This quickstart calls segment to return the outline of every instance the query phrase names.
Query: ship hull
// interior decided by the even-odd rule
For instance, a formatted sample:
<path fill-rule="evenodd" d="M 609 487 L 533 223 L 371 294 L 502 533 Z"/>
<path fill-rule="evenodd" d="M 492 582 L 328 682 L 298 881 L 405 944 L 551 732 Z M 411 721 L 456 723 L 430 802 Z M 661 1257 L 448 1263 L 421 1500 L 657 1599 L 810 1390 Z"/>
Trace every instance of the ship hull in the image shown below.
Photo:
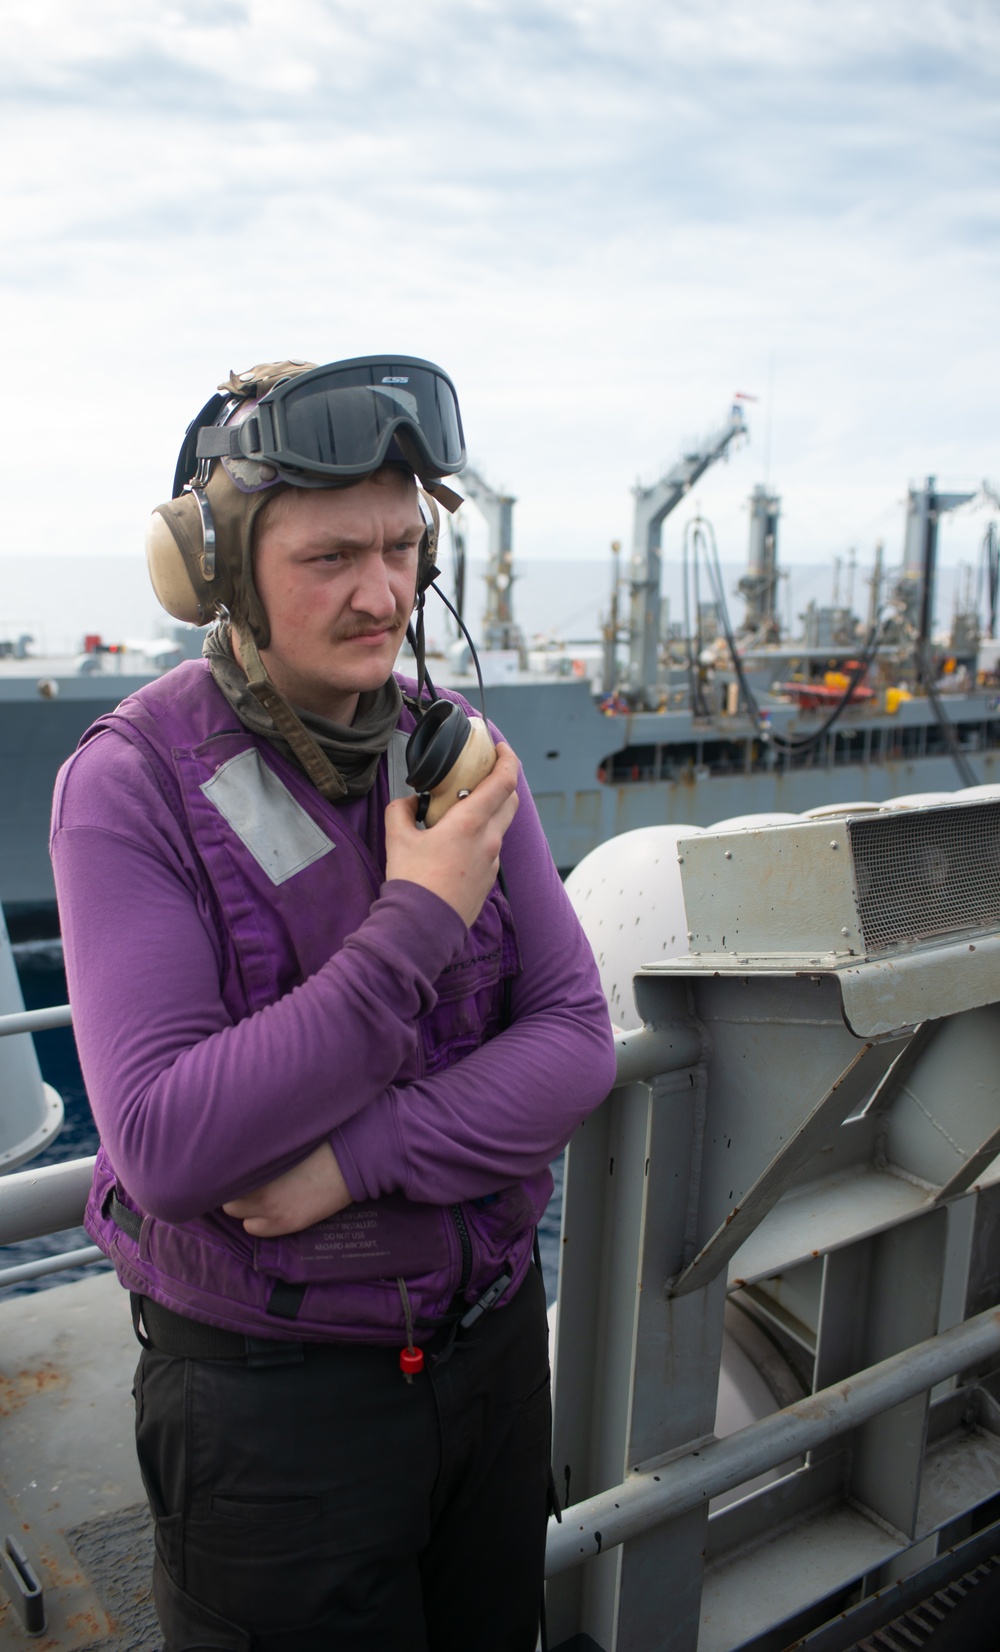
<path fill-rule="evenodd" d="M 687 711 L 602 715 L 585 680 L 544 682 L 527 678 L 489 686 L 486 709 L 520 757 L 557 865 L 564 874 L 606 838 L 663 822 L 706 826 L 735 815 L 778 811 L 797 814 L 822 805 L 863 800 L 878 803 L 913 792 L 956 790 L 962 783 L 926 700 L 909 700 L 893 716 L 868 708 L 851 709 L 808 763 L 790 767 L 775 757 L 745 716 L 694 720 Z M 14 922 L 37 909 L 51 908 L 55 897 L 47 848 L 52 791 L 58 769 L 91 722 L 149 679 L 119 676 L 100 681 L 64 678 L 54 699 L 41 700 L 34 683 L 0 678 L 0 900 Z M 1000 782 L 1000 714 L 996 692 L 954 696 L 946 707 L 979 783 Z M 822 719 L 783 706 L 773 717 L 778 732 L 795 736 L 815 731 Z"/>
<path fill-rule="evenodd" d="M 696 720 L 684 711 L 603 716 L 584 682 L 546 685 L 511 683 L 488 688 L 487 710 L 521 757 L 555 861 L 564 874 L 602 842 L 623 832 L 665 823 L 707 826 L 737 815 L 778 812 L 797 814 L 825 805 L 862 800 L 875 803 L 918 792 L 953 792 L 964 784 L 926 700 L 910 700 L 894 715 L 866 708 L 846 713 L 837 730 L 806 762 L 788 765 L 763 744 L 746 716 Z M 978 783 L 1000 782 L 1000 710 L 995 692 L 955 696 L 945 709 L 962 736 L 963 753 Z M 816 730 L 823 718 L 800 715 L 788 706 L 773 720 L 781 733 L 799 738 Z"/>
<path fill-rule="evenodd" d="M 0 677 L 0 902 L 15 925 L 28 912 L 54 905 L 55 895 L 47 847 L 52 797 L 58 768 L 73 751 L 85 729 L 150 679 L 148 675 L 109 675 L 100 679 L 70 676 L 49 679 L 58 687 L 51 699 L 40 695 L 35 678 Z"/>

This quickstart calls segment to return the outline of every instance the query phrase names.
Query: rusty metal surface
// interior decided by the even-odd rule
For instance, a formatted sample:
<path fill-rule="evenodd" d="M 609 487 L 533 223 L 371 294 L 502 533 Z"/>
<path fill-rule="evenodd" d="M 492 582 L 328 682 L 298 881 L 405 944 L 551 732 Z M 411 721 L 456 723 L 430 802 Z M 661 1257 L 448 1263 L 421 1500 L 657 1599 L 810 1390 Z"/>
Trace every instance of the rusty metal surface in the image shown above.
<path fill-rule="evenodd" d="M 85 1647 L 117 1652 L 114 1623 L 72 1543 L 73 1535 L 145 1503 L 134 1450 L 131 1381 L 137 1354 L 126 1295 L 112 1274 L 104 1274 L 40 1294 L 0 1302 L 0 1515 L 19 1535 L 44 1585 L 50 1631 L 39 1640 L 26 1643 L 7 1606 L 0 1613 L 0 1649 L 4 1652 L 30 1644 L 54 1652 L 74 1652 Z M 134 1591 L 148 1587 L 148 1553 L 136 1565 Z M 131 1652 L 147 1652 L 134 1643 Z"/>
<path fill-rule="evenodd" d="M 42 1585 L 47 1626 L 42 1635 L 28 1639 L 11 1603 L 0 1586 L 0 1649 L 4 1652 L 19 1652 L 28 1647 L 41 1652 L 85 1652 L 105 1646 L 113 1627 L 87 1575 L 59 1531 L 22 1518 L 22 1510 L 0 1492 L 0 1541 L 9 1534 L 17 1537 Z"/>
<path fill-rule="evenodd" d="M 161 1652 L 163 1638 L 157 1624 L 151 1589 L 154 1542 L 152 1521 L 147 1505 L 141 1504 L 91 1522 L 66 1534 L 70 1547 L 96 1592 L 110 1624 L 108 1640 L 87 1652 Z"/>
<path fill-rule="evenodd" d="M 138 1351 L 132 1329 L 127 1295 L 113 1274 L 102 1274 L 37 1295 L 23 1296 L 0 1304 L 0 1424 L 3 1450 L 0 1459 L 0 1489 L 17 1499 L 25 1519 L 50 1521 L 63 1530 L 144 1499 L 134 1452 L 131 1383 Z"/>

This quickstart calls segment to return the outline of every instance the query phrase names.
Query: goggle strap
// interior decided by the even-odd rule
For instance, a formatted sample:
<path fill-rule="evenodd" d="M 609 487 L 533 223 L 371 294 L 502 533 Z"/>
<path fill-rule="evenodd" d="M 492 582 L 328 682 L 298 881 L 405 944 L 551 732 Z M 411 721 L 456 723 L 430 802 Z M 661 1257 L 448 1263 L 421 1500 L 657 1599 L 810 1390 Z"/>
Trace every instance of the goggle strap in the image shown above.
<path fill-rule="evenodd" d="M 208 425 L 212 425 L 225 405 L 226 399 L 222 394 L 215 394 L 205 405 L 188 426 L 176 465 L 172 493 L 173 498 L 179 497 L 187 483 L 191 480 L 197 467 L 194 462 L 197 457 L 196 448 L 197 439 L 202 429 Z"/>
<path fill-rule="evenodd" d="M 221 458 L 245 456 L 241 438 L 242 426 L 212 426 L 202 426 L 197 433 L 195 456 L 199 459 L 211 460 Z M 438 479 L 430 479 L 425 482 L 426 493 L 433 495 L 437 502 L 453 514 L 464 503 L 463 498 Z M 395 432 L 389 432 L 389 441 Z M 271 463 L 283 462 L 271 459 Z"/>
<path fill-rule="evenodd" d="M 248 629 L 241 628 L 239 634 L 240 649 L 249 689 L 259 703 L 265 708 L 317 790 L 332 802 L 346 797 L 348 788 L 342 777 L 269 678 L 254 640 Z"/>
<path fill-rule="evenodd" d="M 205 426 L 200 429 L 197 436 L 196 455 L 199 458 L 239 457 L 242 452 L 240 445 L 240 426 Z"/>
<path fill-rule="evenodd" d="M 432 480 L 424 483 L 424 490 L 430 495 L 452 515 L 464 504 L 464 498 L 453 490 L 440 480 Z"/>

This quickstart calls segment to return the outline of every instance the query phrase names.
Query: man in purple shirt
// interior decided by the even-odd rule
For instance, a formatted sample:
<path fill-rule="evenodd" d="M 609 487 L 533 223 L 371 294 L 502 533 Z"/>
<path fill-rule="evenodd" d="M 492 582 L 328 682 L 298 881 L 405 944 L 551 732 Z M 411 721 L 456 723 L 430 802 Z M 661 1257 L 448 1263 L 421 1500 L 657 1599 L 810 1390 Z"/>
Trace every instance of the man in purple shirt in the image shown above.
<path fill-rule="evenodd" d="M 460 696 L 435 693 L 422 668 L 421 594 L 433 576 L 433 527 L 419 501 L 458 502 L 442 479 L 465 463 L 460 416 L 451 381 L 429 362 L 382 356 L 315 368 L 286 361 L 229 378 L 190 426 L 172 498 L 156 512 L 147 549 L 156 594 L 176 617 L 213 626 L 204 654 L 145 688 L 89 730 L 56 787 L 52 844 L 78 1045 L 102 1145 L 86 1222 L 128 1288 L 142 1351 L 136 1378 L 137 1448 L 156 1528 L 154 1591 L 167 1651 L 433 1648 L 435 1652 L 532 1652 L 537 1630 L 548 1492 L 548 1370 L 544 1291 L 532 1258 L 533 1231 L 552 1187 L 547 1165 L 613 1082 L 613 1043 L 593 960 L 564 894 L 513 753 L 496 734 L 496 754 Z M 443 739 L 447 760 L 481 754 L 464 784 L 438 787 L 431 759 Z M 392 674 L 416 604 L 418 681 Z"/>

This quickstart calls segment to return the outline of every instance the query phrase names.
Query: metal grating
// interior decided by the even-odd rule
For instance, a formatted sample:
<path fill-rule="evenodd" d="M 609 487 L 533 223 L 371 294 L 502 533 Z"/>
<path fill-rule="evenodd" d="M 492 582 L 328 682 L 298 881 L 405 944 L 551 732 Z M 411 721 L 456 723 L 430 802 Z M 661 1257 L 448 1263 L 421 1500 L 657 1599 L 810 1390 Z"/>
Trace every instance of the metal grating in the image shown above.
<path fill-rule="evenodd" d="M 902 811 L 847 821 L 855 874 L 859 920 L 866 951 L 872 952 L 945 935 L 1000 929 L 1000 800 L 908 812 Z"/>
<path fill-rule="evenodd" d="M 994 1555 L 896 1618 L 873 1634 L 858 1641 L 848 1652 L 918 1652 L 924 1648 L 950 1652 L 997 1652 L 995 1613 L 997 1601 L 997 1568 L 1000 1564 L 1000 1557 Z M 973 1592 L 986 1583 L 986 1600 L 976 1598 Z"/>

